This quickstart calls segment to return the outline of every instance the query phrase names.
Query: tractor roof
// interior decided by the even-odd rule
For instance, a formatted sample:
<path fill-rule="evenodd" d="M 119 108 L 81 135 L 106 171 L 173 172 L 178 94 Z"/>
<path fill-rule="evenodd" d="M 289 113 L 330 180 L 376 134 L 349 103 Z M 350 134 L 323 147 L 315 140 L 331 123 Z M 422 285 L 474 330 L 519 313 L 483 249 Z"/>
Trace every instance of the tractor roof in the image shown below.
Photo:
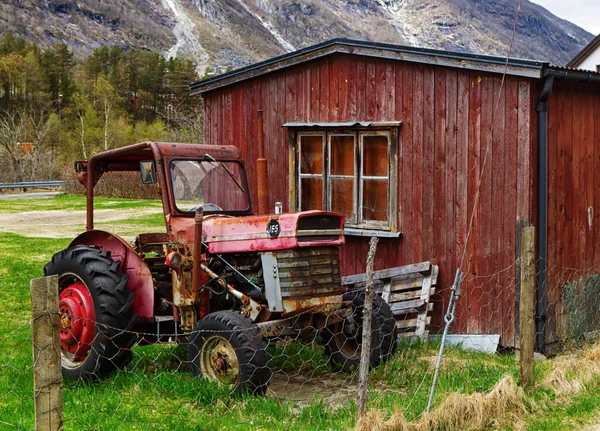
<path fill-rule="evenodd" d="M 237 147 L 231 146 L 175 143 L 156 142 L 148 141 L 145 142 L 110 150 L 95 154 L 86 162 L 75 162 L 76 171 L 81 172 L 87 171 L 87 167 L 92 161 L 94 165 L 100 165 L 101 171 L 105 172 L 112 171 L 139 171 L 139 161 L 167 158 L 167 159 L 178 158 L 203 158 L 207 153 L 216 159 L 227 160 L 241 160 L 241 152 Z"/>

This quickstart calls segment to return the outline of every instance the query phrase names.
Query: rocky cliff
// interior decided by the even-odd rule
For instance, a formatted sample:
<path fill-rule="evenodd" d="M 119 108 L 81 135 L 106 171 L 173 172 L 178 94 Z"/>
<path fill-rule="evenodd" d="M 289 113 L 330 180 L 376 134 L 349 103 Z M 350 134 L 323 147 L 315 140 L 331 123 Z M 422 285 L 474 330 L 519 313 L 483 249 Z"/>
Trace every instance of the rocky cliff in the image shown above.
<path fill-rule="evenodd" d="M 333 38 L 342 37 L 450 50 L 505 56 L 508 50 L 519 2 L 515 0 L 169 0 L 81 0 L 77 1 L 9 0 L 0 4 L 0 32 L 8 31 L 45 46 L 59 41 L 66 43 L 77 55 L 86 55 L 94 48 L 107 44 L 162 52 L 166 55 L 188 56 L 196 62 L 200 73 L 220 71 L 245 65 Z M 563 66 L 592 39 L 593 35 L 571 23 L 556 17 L 542 7 L 524 0 L 520 13 L 512 56 L 548 61 Z"/>

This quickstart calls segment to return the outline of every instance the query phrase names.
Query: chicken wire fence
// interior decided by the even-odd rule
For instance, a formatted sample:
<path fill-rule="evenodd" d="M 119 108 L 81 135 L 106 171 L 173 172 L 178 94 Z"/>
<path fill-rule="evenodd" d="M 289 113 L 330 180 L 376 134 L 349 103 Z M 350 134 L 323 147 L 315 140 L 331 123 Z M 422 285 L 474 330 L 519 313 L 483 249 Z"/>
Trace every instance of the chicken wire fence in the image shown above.
<path fill-rule="evenodd" d="M 301 331 L 278 337 L 266 337 L 238 313 L 228 309 L 215 313 L 204 329 L 190 334 L 145 332 L 132 333 L 103 325 L 78 350 L 66 351 L 65 346 L 64 316 L 55 312 L 41 311 L 30 321 L 14 327 L 0 338 L 0 429 L 33 429 L 37 426 L 35 408 L 64 422 L 64 429 L 345 429 L 355 426 L 357 412 L 359 347 L 362 340 L 361 325 L 364 287 L 350 288 L 344 299 L 357 304 L 348 316 L 331 322 L 316 319 L 308 312 L 293 317 Z M 519 318 L 520 260 L 487 276 L 465 272 L 441 367 L 433 403 L 434 410 L 449 392 L 486 392 L 508 374 L 518 381 Z M 428 337 L 419 337 L 406 330 L 418 317 L 416 310 L 392 317 L 383 312 L 385 291 L 381 290 L 375 301 L 367 408 L 380 410 L 385 418 L 400 406 L 408 420 L 416 420 L 425 411 L 436 366 L 450 286 L 441 286 L 431 295 L 432 311 L 425 314 Z M 574 344 L 595 340 L 599 333 L 598 300 L 600 296 L 600 269 L 596 266 L 581 270 L 549 265 L 547 273 L 545 314 L 534 318 L 546 354 Z M 65 371 L 49 370 L 42 353 L 61 355 Z M 39 324 L 47 327 L 53 321 L 54 343 L 38 341 Z M 78 371 L 80 355 L 92 356 L 96 362 L 90 371 Z M 54 385 L 62 388 L 62 399 L 52 400 L 53 393 L 42 389 Z M 397 324 L 398 341 L 389 338 L 389 323 Z M 84 379 L 71 380 L 78 372 Z M 223 320 L 228 320 L 229 329 L 224 329 Z M 205 380 L 201 374 L 214 377 Z"/>

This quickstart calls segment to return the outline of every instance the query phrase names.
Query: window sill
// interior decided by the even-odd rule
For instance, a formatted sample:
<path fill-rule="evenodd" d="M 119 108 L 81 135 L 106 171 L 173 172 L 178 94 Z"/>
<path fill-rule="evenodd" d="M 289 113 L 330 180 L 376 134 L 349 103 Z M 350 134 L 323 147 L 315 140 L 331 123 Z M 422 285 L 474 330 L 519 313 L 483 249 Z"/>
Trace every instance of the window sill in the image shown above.
<path fill-rule="evenodd" d="M 379 237 L 380 238 L 400 238 L 403 232 L 395 232 L 366 229 L 355 228 L 345 227 L 344 230 L 344 235 L 351 236 Z"/>

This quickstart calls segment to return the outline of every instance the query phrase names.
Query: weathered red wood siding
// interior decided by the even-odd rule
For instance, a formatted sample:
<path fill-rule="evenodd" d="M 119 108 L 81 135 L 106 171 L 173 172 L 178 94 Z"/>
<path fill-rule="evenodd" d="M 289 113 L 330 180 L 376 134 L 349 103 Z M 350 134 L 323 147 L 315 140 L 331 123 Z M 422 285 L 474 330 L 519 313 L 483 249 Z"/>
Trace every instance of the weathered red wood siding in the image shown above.
<path fill-rule="evenodd" d="M 600 139 L 600 86 L 596 84 L 556 80 L 549 100 L 548 115 L 549 174 L 548 231 L 548 307 L 546 339 L 549 343 L 565 337 L 565 325 L 562 298 L 562 286 L 569 281 L 590 273 L 599 273 L 600 247 L 597 243 L 600 238 Z"/>
<path fill-rule="evenodd" d="M 382 121 L 401 120 L 398 197 L 398 224 L 403 233 L 401 239 L 381 239 L 378 247 L 376 265 L 377 269 L 430 260 L 440 266 L 440 292 L 436 306 L 437 325 L 441 325 L 450 286 L 463 254 L 468 223 L 471 216 L 481 168 L 486 164 L 480 190 L 480 197 L 467 250 L 469 280 L 458 308 L 456 331 L 472 333 L 502 333 L 504 345 L 514 345 L 516 219 L 532 219 L 532 144 L 533 88 L 530 79 L 508 76 L 503 87 L 500 75 L 474 71 L 341 54 L 337 54 L 216 90 L 205 94 L 205 122 L 206 142 L 212 144 L 232 144 L 241 148 L 245 158 L 255 202 L 254 163 L 256 156 L 256 111 L 262 109 L 265 113 L 266 156 L 269 161 L 270 207 L 280 200 L 287 211 L 289 152 L 287 130 L 281 127 L 285 122 Z M 348 236 L 341 254 L 343 274 L 364 273 L 369 239 Z M 491 276 L 503 270 L 501 278 Z"/>

